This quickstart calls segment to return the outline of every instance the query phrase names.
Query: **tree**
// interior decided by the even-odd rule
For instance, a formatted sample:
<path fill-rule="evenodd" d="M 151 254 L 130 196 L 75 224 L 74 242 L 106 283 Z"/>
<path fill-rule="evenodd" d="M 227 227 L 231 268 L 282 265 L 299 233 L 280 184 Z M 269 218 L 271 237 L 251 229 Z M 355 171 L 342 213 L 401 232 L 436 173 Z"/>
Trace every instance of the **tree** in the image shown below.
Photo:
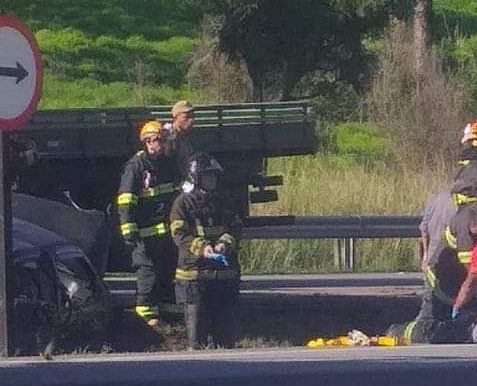
<path fill-rule="evenodd" d="M 432 0 L 417 0 L 414 9 L 414 16 L 413 20 L 414 28 L 415 63 L 416 77 L 416 81 L 417 95 L 419 91 L 424 74 L 424 63 L 429 39 L 428 22 L 428 16 L 432 8 Z"/>
<path fill-rule="evenodd" d="M 264 85 L 267 77 L 273 76 L 275 85 L 280 84 L 282 100 L 290 99 L 297 84 L 305 75 L 314 73 L 324 78 L 331 76 L 351 83 L 359 92 L 362 86 L 362 79 L 367 74 L 369 56 L 362 44 L 362 38 L 370 34 L 381 32 L 390 12 L 399 8 L 407 1 L 361 0 L 346 1 L 342 0 L 207 0 L 208 11 L 221 17 L 221 25 L 218 32 L 219 38 L 219 49 L 228 54 L 231 59 L 244 59 L 254 86 L 256 99 L 263 100 Z"/>

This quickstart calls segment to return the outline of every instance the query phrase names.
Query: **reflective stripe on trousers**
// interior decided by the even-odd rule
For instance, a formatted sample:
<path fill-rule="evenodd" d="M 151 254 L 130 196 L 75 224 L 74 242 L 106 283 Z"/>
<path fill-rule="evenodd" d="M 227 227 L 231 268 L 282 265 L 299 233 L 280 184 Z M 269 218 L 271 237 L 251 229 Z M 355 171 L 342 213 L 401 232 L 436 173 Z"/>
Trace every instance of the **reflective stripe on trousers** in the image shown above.
<path fill-rule="evenodd" d="M 432 289 L 435 296 L 441 301 L 446 304 L 452 305 L 454 303 L 452 298 L 441 290 L 439 280 L 436 276 L 433 270 L 429 267 L 424 271 L 426 281 Z"/>
<path fill-rule="evenodd" d="M 238 274 L 235 270 L 228 269 L 224 270 L 188 270 L 177 268 L 175 276 L 176 280 L 184 280 L 188 281 L 195 280 L 220 280 L 231 279 L 236 278 Z"/>
<path fill-rule="evenodd" d="M 405 327 L 403 335 L 404 340 L 403 344 L 408 344 L 412 342 L 412 334 L 414 329 L 416 325 L 416 321 L 411 321 L 413 322 L 409 322 Z"/>

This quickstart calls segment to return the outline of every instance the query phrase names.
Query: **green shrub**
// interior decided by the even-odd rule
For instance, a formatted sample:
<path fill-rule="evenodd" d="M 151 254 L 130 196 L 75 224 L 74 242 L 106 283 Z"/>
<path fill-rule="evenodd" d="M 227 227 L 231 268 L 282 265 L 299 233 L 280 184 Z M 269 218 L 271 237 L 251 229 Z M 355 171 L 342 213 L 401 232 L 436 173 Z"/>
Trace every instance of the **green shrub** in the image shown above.
<path fill-rule="evenodd" d="M 384 137 L 382 131 L 376 126 L 370 123 L 346 122 L 332 127 L 331 131 L 334 132 L 334 136 L 336 143 L 336 154 L 339 156 L 348 156 L 355 157 L 362 160 L 372 161 L 378 159 L 382 159 L 384 155 L 385 145 Z"/>

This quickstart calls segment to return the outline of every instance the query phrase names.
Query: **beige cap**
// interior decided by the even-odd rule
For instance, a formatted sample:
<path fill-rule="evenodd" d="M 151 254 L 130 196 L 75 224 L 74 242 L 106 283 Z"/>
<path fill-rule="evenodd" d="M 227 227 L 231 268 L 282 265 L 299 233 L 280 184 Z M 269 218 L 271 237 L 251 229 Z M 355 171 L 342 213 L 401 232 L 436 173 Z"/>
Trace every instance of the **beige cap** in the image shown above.
<path fill-rule="evenodd" d="M 192 112 L 194 109 L 191 103 L 185 100 L 181 100 L 177 102 L 176 102 L 172 108 L 172 116 L 175 117 L 179 114 L 181 113 L 185 113 Z"/>

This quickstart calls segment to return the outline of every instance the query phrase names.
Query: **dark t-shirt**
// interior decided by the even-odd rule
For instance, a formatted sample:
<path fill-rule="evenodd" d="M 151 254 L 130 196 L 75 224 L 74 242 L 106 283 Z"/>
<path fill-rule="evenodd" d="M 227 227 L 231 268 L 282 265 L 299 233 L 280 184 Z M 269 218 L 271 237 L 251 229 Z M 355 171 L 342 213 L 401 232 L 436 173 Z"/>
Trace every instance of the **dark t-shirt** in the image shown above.
<path fill-rule="evenodd" d="M 176 179 L 180 182 L 186 179 L 187 171 L 187 164 L 188 160 L 193 153 L 193 147 L 188 133 L 179 133 L 174 131 L 173 127 L 171 123 L 166 123 L 163 128 L 169 132 L 166 147 L 166 153 L 168 156 L 172 156 L 176 158 L 177 168 L 179 174 Z"/>
<path fill-rule="evenodd" d="M 444 191 L 432 195 L 427 201 L 424 208 L 423 218 L 419 227 L 420 231 L 426 235 L 428 239 L 428 255 L 431 260 L 445 247 L 442 236 L 445 229 L 456 212 L 458 207 L 452 202 L 450 191 Z"/>

